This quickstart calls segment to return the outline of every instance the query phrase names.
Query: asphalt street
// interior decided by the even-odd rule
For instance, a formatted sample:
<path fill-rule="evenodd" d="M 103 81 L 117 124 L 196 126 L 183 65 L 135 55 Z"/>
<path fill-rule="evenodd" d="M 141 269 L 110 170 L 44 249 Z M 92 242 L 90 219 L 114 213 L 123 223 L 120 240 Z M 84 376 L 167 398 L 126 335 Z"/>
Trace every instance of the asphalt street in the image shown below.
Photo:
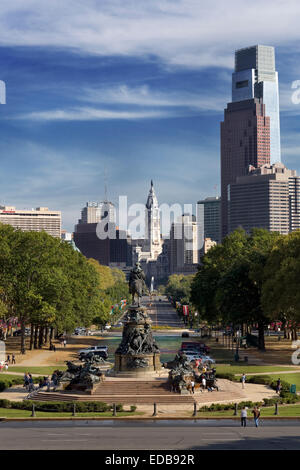
<path fill-rule="evenodd" d="M 0 450 L 37 450 L 41 449 L 48 450 L 76 449 L 81 450 L 198 450 L 289 450 L 300 449 L 300 421 L 265 421 L 262 426 L 256 429 L 250 419 L 247 428 L 241 428 L 238 420 L 234 422 L 227 420 L 217 421 L 213 420 L 197 421 L 142 421 L 101 421 L 85 421 L 7 422 L 0 422 Z"/>
<path fill-rule="evenodd" d="M 176 328 L 185 328 L 185 325 L 179 317 L 176 311 L 169 302 L 166 297 L 158 296 L 152 299 L 151 304 L 152 302 L 152 307 L 148 312 L 152 321 L 154 326 L 168 326 Z M 143 305 L 148 306 L 150 299 L 149 297 L 143 297 Z M 159 299 L 160 298 L 163 300 L 159 301 Z"/>

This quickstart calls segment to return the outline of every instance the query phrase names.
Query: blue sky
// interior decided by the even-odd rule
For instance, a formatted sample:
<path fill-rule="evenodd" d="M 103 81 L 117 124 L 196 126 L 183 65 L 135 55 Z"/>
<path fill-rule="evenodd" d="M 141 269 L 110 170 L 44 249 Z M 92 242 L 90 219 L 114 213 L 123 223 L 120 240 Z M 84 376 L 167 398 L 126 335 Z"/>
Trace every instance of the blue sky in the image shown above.
<path fill-rule="evenodd" d="M 0 79 L 5 81 L 7 89 L 7 104 L 0 106 L 1 204 L 15 205 L 20 208 L 42 206 L 63 210 L 63 227 L 72 230 L 86 201 L 103 199 L 105 169 L 107 174 L 109 198 L 117 203 L 119 195 L 128 195 L 129 203 L 145 202 L 152 177 L 160 203 L 193 203 L 202 198 L 216 194 L 216 185 L 220 191 L 219 154 L 219 126 L 226 103 L 230 101 L 231 83 L 235 49 L 259 43 L 276 46 L 276 62 L 280 83 L 282 149 L 282 162 L 300 173 L 300 141 L 299 128 L 300 106 L 292 103 L 292 82 L 300 79 L 300 4 L 296 1 L 227 1 L 213 0 L 208 4 L 194 0 L 88 0 L 84 2 L 75 0 L 43 2 L 36 0 L 14 0 L 0 7 Z"/>

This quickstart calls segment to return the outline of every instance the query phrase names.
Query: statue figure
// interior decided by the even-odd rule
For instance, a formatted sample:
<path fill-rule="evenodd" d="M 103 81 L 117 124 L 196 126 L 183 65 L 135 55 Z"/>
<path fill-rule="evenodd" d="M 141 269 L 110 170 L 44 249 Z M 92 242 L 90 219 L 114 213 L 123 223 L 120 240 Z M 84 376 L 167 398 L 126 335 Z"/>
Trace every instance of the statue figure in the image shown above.
<path fill-rule="evenodd" d="M 140 306 L 141 297 L 146 291 L 145 279 L 145 275 L 141 267 L 139 262 L 137 262 L 135 266 L 130 273 L 129 282 L 129 292 L 131 293 L 132 297 L 132 303 L 134 306 L 135 302 L 135 297 L 137 294 L 138 300 L 137 305 Z"/>

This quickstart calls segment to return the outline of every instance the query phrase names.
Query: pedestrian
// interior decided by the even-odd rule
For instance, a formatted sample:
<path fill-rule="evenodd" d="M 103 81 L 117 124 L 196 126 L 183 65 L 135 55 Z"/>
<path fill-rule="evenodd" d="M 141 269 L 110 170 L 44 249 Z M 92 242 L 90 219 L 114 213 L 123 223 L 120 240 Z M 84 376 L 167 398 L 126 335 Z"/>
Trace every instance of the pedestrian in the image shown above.
<path fill-rule="evenodd" d="M 280 394 L 281 386 L 281 382 L 280 378 L 278 378 L 276 386 L 276 393 L 279 394 Z"/>
<path fill-rule="evenodd" d="M 15 356 L 16 355 L 12 354 L 12 364 L 16 364 Z"/>
<path fill-rule="evenodd" d="M 195 392 L 195 383 L 192 379 L 191 384 L 191 390 L 194 395 Z"/>
<path fill-rule="evenodd" d="M 28 391 L 31 392 L 34 390 L 34 385 L 32 376 L 29 372 L 28 376 L 29 374 L 28 387 Z"/>
<path fill-rule="evenodd" d="M 260 412 L 259 408 L 255 406 L 252 412 L 253 414 L 254 419 L 255 427 L 258 427 L 259 423 Z"/>
<path fill-rule="evenodd" d="M 242 385 L 243 390 L 245 388 L 246 376 L 244 372 L 241 379 Z"/>
<path fill-rule="evenodd" d="M 241 411 L 241 425 L 242 427 L 246 427 L 247 419 L 247 408 L 244 406 Z"/>
<path fill-rule="evenodd" d="M 29 375 L 30 374 L 26 373 L 24 375 L 24 384 L 23 386 L 27 389 L 29 385 Z"/>
<path fill-rule="evenodd" d="M 202 378 L 202 387 L 204 391 L 206 388 L 206 379 L 204 375 Z"/>
<path fill-rule="evenodd" d="M 4 361 L 0 361 L 0 371 L 1 373 L 4 367 Z"/>
<path fill-rule="evenodd" d="M 8 371 L 8 364 L 9 363 L 5 362 L 4 367 L 5 367 L 5 371 Z"/>
<path fill-rule="evenodd" d="M 66 347 L 67 343 L 66 339 L 64 339 L 63 342 L 64 347 Z"/>
<path fill-rule="evenodd" d="M 47 392 L 50 392 L 51 382 L 49 376 L 46 378 Z"/>
<path fill-rule="evenodd" d="M 7 361 L 6 361 L 9 365 L 10 361 L 10 355 L 7 355 Z"/>

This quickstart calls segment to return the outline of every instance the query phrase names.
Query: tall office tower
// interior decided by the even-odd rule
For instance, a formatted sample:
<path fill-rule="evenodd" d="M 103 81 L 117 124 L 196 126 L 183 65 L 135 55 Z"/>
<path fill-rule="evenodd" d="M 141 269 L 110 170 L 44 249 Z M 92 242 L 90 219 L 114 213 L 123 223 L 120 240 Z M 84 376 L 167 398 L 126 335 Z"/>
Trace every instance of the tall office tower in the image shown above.
<path fill-rule="evenodd" d="M 221 232 L 222 238 L 228 234 L 228 211 L 229 207 L 228 194 L 228 186 L 236 181 L 236 177 L 247 175 L 249 164 L 256 168 L 270 163 L 270 118 L 265 115 L 265 107 L 261 98 L 252 99 L 228 104 L 224 112 L 224 120 L 221 124 Z"/>
<path fill-rule="evenodd" d="M 197 214 L 202 213 L 203 227 L 203 239 L 208 238 L 218 243 L 222 242 L 221 241 L 221 197 L 207 197 L 206 199 L 198 201 L 197 206 Z"/>
<path fill-rule="evenodd" d="M 244 228 L 248 233 L 253 227 L 262 228 L 284 234 L 288 234 L 290 230 L 291 220 L 295 220 L 293 214 L 294 208 L 290 212 L 290 194 L 294 198 L 298 199 L 299 195 L 300 184 L 295 170 L 289 170 L 281 163 L 277 163 L 272 165 L 265 165 L 256 169 L 251 169 L 248 175 L 237 178 L 235 183 L 231 184 L 229 188 L 230 198 L 230 232 L 239 227 Z"/>
<path fill-rule="evenodd" d="M 114 204 L 106 200 L 102 202 L 87 202 L 85 207 L 81 210 L 81 218 L 78 222 L 83 224 L 90 223 L 99 223 L 102 219 L 107 217 L 109 223 L 116 223 L 116 212 Z"/>
<path fill-rule="evenodd" d="M 158 255 L 162 252 L 162 243 L 160 229 L 160 216 L 158 202 L 155 192 L 153 182 L 151 179 L 151 185 L 146 204 L 145 221 L 145 244 L 144 251 L 150 253 L 150 259 L 157 259 Z"/>
<path fill-rule="evenodd" d="M 290 208 L 290 230 L 291 232 L 300 229 L 300 177 L 298 176 L 294 176 L 289 178 L 289 186 Z"/>
<path fill-rule="evenodd" d="M 198 224 L 195 216 L 188 214 L 183 214 L 178 220 L 171 225 L 170 238 L 169 258 L 170 260 L 170 273 L 187 273 L 196 272 L 199 259 L 198 234 Z"/>
<path fill-rule="evenodd" d="M 232 77 L 232 102 L 237 102 L 260 97 L 265 105 L 265 112 L 266 116 L 270 117 L 270 163 L 281 162 L 280 126 L 279 109 L 278 74 L 275 68 L 275 51 L 273 47 L 268 46 L 257 45 L 235 51 L 235 71 Z"/>
<path fill-rule="evenodd" d="M 28 210 L 19 210 L 12 206 L 0 206 L 0 223 L 12 225 L 15 228 L 24 231 L 44 231 L 53 236 L 60 238 L 61 236 L 61 212 L 49 210 L 47 207 L 37 207 L 39 208 Z"/>

